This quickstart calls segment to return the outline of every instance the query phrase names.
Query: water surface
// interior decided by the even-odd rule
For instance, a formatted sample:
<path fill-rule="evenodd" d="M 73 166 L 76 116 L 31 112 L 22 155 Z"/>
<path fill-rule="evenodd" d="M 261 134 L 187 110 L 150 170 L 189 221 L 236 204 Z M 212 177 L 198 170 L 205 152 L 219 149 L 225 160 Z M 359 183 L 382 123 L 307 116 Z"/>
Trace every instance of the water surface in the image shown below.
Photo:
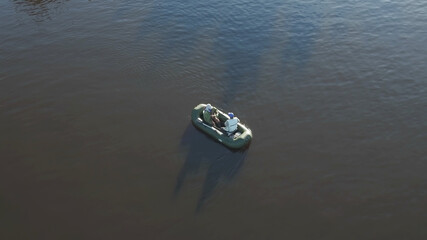
<path fill-rule="evenodd" d="M 427 4 L 421 0 L 391 1 L 260 1 L 247 0 L 225 1 L 109 1 L 12 0 L 0 2 L 0 239 L 333 239 L 425 239 L 427 215 L 427 111 L 427 47 Z M 198 104 L 208 102 L 227 111 L 232 111 L 253 130 L 254 138 L 249 148 L 234 153 L 197 130 L 190 123 L 190 111 Z"/>

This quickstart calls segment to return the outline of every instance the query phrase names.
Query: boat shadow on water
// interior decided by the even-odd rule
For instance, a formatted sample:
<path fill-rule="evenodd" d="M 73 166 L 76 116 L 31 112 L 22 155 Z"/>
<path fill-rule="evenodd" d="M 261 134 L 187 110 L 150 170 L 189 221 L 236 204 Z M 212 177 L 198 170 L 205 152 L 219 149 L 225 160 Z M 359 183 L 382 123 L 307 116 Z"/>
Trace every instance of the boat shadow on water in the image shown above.
<path fill-rule="evenodd" d="M 183 135 L 181 142 L 181 147 L 187 151 L 186 160 L 178 175 L 174 191 L 174 197 L 177 197 L 185 182 L 186 178 L 196 175 L 199 175 L 201 171 L 206 171 L 206 174 L 201 192 L 196 207 L 196 213 L 200 211 L 209 197 L 213 195 L 214 191 L 220 182 L 229 182 L 233 180 L 243 165 L 247 154 L 247 148 L 243 150 L 237 151 L 228 149 L 223 145 L 210 138 L 202 132 L 196 129 L 190 123 Z"/>

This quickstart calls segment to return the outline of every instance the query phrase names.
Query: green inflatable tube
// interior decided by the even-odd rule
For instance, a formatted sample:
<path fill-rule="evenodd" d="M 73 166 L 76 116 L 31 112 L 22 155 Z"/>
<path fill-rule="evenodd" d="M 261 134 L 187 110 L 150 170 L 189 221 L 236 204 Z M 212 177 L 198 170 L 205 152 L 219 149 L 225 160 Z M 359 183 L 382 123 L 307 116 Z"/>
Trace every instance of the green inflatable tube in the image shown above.
<path fill-rule="evenodd" d="M 240 149 L 248 145 L 252 138 L 252 131 L 241 123 L 238 124 L 237 132 L 231 136 L 230 136 L 217 128 L 211 126 L 207 124 L 202 120 L 203 118 L 202 114 L 207 104 L 199 104 L 193 109 L 191 114 L 192 122 L 194 126 L 207 134 L 226 146 L 232 149 Z M 218 117 L 222 123 L 229 119 L 229 116 L 218 109 Z"/>

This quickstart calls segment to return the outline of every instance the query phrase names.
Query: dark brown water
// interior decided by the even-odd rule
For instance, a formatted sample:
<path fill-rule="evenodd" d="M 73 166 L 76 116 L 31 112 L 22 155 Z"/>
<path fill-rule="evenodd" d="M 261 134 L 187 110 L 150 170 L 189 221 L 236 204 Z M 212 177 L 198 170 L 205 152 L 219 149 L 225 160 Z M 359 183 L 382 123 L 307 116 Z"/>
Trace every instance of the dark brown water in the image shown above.
<path fill-rule="evenodd" d="M 0 2 L 0 239 L 358 239 L 427 239 L 427 3 L 421 0 L 391 1 L 259 1 L 247 0 L 225 1 L 104 1 L 6 0 Z M 253 130 L 254 138 L 249 148 L 241 152 L 231 152 L 190 125 L 190 112 L 195 105 L 208 102 L 234 113 Z"/>

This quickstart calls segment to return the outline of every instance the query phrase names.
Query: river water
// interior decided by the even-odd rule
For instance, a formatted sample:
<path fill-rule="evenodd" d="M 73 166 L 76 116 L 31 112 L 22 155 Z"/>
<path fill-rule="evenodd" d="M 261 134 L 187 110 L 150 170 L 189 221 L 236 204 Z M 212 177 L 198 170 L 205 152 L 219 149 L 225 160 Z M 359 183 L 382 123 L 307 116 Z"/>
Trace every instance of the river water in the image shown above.
<path fill-rule="evenodd" d="M 243 0 L 160 1 L 5 0 L 0 2 L 0 239 L 329 239 L 427 239 L 427 6 L 427 2 L 420 0 L 386 1 L 339 0 L 317 1 L 265 1 Z M 226 111 L 232 111 L 253 131 L 254 137 L 249 149 L 234 153 L 193 127 L 189 118 L 192 108 L 199 104 L 208 102 Z"/>

